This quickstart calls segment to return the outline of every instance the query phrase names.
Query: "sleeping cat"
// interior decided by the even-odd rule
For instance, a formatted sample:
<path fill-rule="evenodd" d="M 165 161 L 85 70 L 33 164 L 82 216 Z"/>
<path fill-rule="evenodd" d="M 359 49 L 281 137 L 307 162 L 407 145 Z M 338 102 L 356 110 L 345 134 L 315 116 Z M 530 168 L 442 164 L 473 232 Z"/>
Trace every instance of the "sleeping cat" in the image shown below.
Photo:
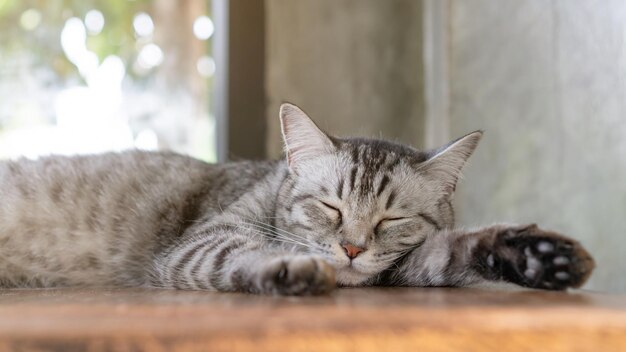
<path fill-rule="evenodd" d="M 436 150 L 425 152 L 384 140 L 332 137 L 322 132 L 300 108 L 286 103 L 279 110 L 286 151 L 286 161 L 242 162 L 212 165 L 177 154 L 133 151 L 90 156 L 66 157 L 53 156 L 36 161 L 24 160 L 0 162 L 0 287 L 109 286 L 139 286 L 294 295 L 327 293 L 336 286 L 465 286 L 500 280 L 528 287 L 559 290 L 584 284 L 595 263 L 579 242 L 531 225 L 496 225 L 469 231 L 454 229 L 453 195 L 462 167 L 476 147 L 483 133 L 475 131 Z"/>

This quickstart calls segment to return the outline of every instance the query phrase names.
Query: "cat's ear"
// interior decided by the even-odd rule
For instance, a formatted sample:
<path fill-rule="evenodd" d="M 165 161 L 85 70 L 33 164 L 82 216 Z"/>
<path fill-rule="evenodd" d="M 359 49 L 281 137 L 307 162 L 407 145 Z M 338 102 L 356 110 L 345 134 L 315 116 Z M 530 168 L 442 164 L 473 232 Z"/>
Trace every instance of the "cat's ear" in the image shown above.
<path fill-rule="evenodd" d="M 449 194 L 453 193 L 455 189 L 463 167 L 476 148 L 482 136 L 483 131 L 475 131 L 451 142 L 444 146 L 431 152 L 428 159 L 419 166 L 420 171 L 422 171 L 437 182 L 441 183 L 445 192 Z"/>
<path fill-rule="evenodd" d="M 293 169 L 297 167 L 299 163 L 332 153 L 335 148 L 331 139 L 322 131 L 315 124 L 300 108 L 292 104 L 285 103 L 280 106 L 280 117 L 282 133 L 285 145 L 285 149 L 289 166 Z"/>

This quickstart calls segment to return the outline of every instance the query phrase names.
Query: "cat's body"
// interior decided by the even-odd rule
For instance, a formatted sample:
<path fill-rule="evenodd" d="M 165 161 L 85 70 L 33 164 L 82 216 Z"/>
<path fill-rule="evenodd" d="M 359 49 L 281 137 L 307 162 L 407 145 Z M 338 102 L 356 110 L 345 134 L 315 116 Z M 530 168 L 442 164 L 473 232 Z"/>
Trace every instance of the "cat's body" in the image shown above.
<path fill-rule="evenodd" d="M 506 281 L 532 287 L 560 289 L 583 284 L 593 268 L 593 261 L 577 242 L 532 226 L 494 226 L 470 232 L 453 229 L 454 217 L 451 200 L 460 170 L 478 143 L 481 133 L 472 133 L 435 152 L 420 152 L 408 147 L 386 141 L 327 137 L 297 108 L 287 104 L 281 111 L 288 157 L 286 161 L 246 162 L 212 165 L 171 153 L 130 152 L 78 157 L 53 157 L 0 163 L 0 287 L 101 286 L 145 286 L 289 294 L 321 293 L 339 285 L 461 286 L 488 281 Z"/>
<path fill-rule="evenodd" d="M 214 217 L 270 174 L 284 174 L 284 162 L 248 162 L 213 165 L 172 153 L 132 152 L 74 157 L 53 156 L 36 161 L 25 160 L 0 162 L 0 285 L 54 286 L 59 285 L 149 285 L 149 276 L 155 256 L 170 246 L 201 219 Z"/>

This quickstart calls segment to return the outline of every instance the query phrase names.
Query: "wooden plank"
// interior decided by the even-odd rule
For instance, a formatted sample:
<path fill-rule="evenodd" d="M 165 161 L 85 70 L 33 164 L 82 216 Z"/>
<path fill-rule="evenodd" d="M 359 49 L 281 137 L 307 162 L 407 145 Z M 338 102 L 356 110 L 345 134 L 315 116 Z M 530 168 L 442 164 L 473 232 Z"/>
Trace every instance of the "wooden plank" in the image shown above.
<path fill-rule="evenodd" d="M 626 351 L 626 297 L 600 294 L 527 291 L 516 292 L 464 289 L 367 288 L 363 289 L 342 289 L 324 297 L 276 297 L 166 290 L 130 289 L 89 289 L 11 290 L 0 291 L 0 350 L 87 350 L 92 351 L 125 350 L 174 351 L 398 351 L 402 350 L 437 351 L 477 351 L 490 350 L 513 351 L 533 350 L 550 351 Z"/>

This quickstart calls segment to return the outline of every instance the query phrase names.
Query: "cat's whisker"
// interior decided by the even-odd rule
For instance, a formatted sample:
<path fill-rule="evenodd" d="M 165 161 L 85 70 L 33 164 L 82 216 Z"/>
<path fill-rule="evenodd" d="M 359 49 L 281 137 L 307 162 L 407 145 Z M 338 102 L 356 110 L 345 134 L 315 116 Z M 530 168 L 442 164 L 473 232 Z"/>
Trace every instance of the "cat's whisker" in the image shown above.
<path fill-rule="evenodd" d="M 310 245 L 285 236 L 272 230 L 269 228 L 264 227 L 257 224 L 244 222 L 245 225 L 250 226 L 267 231 L 269 234 L 274 235 L 273 239 L 282 240 L 282 242 L 288 242 L 301 245 L 308 248 L 312 248 L 311 247 Z"/>
<path fill-rule="evenodd" d="M 275 236 L 291 240 L 295 239 L 291 237 L 276 231 L 270 227 L 264 224 L 255 223 L 243 221 L 243 224 L 249 226 L 253 226 L 253 227 L 262 229 L 266 231 Z M 297 236 L 296 239 L 298 239 Z"/>
<path fill-rule="evenodd" d="M 241 228 L 248 231 L 249 232 L 254 235 L 259 235 L 270 240 L 274 241 L 291 245 L 304 246 L 306 247 L 306 245 L 301 243 L 286 239 L 278 238 L 275 237 L 270 234 L 264 232 L 259 230 L 247 228 L 242 226 Z"/>
<path fill-rule="evenodd" d="M 286 235 L 304 240 L 308 240 L 304 237 L 285 230 L 273 225 L 262 222 L 258 220 L 252 219 L 248 219 L 246 220 L 252 221 L 260 225 L 269 227 L 270 228 L 274 230 L 279 231 Z"/>
<path fill-rule="evenodd" d="M 298 243 L 292 239 L 284 237 L 279 234 L 272 233 L 271 231 L 265 228 L 257 226 L 258 225 L 247 223 L 237 224 L 236 225 L 238 228 L 252 232 L 252 233 L 261 235 L 266 238 L 272 240 L 277 240 L 294 243 Z"/>
<path fill-rule="evenodd" d="M 275 230 L 283 233 L 290 236 L 297 237 L 302 239 L 306 239 L 305 238 L 292 232 L 282 229 L 280 227 L 263 222 L 259 220 L 253 219 L 246 219 L 248 220 L 263 226 L 266 226 Z"/>

